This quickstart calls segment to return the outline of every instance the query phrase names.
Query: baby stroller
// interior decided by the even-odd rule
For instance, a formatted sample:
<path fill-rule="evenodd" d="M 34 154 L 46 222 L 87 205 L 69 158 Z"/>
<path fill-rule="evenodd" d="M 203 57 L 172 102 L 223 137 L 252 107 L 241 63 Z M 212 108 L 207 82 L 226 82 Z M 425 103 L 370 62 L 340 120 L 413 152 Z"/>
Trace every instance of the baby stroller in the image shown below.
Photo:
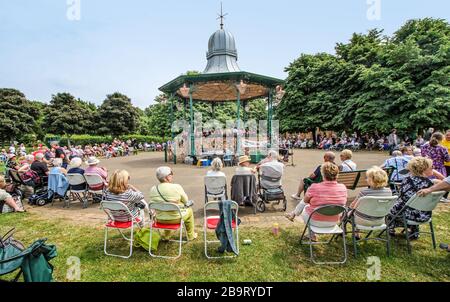
<path fill-rule="evenodd" d="M 282 188 L 281 181 L 282 173 L 269 166 L 261 166 L 258 176 L 258 191 L 259 199 L 256 206 L 259 212 L 264 212 L 266 208 L 266 204 L 274 203 L 274 204 L 278 205 L 282 202 L 283 207 L 282 210 L 286 212 L 287 206 L 287 199 Z"/>
<path fill-rule="evenodd" d="M 17 282 L 22 274 L 25 282 L 48 282 L 53 281 L 53 266 L 48 261 L 57 256 L 56 247 L 53 245 L 49 245 L 45 244 L 47 239 L 41 239 L 36 241 L 29 247 L 25 249 L 24 245 L 19 241 L 15 240 L 12 236 L 15 230 L 16 229 L 11 229 L 2 237 L 0 237 L 0 276 L 4 276 L 18 271 L 14 278 L 7 281 Z"/>

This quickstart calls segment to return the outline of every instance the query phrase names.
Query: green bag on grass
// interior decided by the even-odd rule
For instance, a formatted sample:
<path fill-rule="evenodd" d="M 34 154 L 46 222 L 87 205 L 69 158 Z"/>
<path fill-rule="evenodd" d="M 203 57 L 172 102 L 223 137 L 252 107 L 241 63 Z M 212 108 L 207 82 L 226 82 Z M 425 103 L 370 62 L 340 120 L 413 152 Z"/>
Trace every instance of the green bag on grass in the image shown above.
<path fill-rule="evenodd" d="M 134 244 L 135 246 L 139 246 L 143 248 L 148 251 L 149 250 L 150 230 L 151 229 L 145 228 L 138 231 L 134 234 Z M 152 235 L 152 242 L 151 246 L 152 252 L 156 252 L 161 238 L 161 237 L 159 233 L 160 232 L 154 231 Z"/>

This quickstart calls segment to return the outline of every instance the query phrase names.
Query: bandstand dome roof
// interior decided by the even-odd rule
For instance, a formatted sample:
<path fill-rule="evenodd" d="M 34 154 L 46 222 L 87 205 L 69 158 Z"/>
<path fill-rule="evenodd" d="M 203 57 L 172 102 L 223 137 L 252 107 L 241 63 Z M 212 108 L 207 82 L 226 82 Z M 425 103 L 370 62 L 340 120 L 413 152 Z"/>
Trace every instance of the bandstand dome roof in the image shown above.
<path fill-rule="evenodd" d="M 284 84 L 284 80 L 257 74 L 241 71 L 237 63 L 238 55 L 234 36 L 228 31 L 223 28 L 223 24 L 221 24 L 221 28 L 212 34 L 208 41 L 207 61 L 207 65 L 203 73 L 194 75 L 182 75 L 160 87 L 159 90 L 168 94 L 176 94 L 182 97 L 180 90 L 185 84 L 188 87 L 192 86 L 192 97 L 194 101 L 220 102 L 235 101 L 237 97 L 236 85 L 243 81 L 247 86 L 246 92 L 240 95 L 240 100 L 249 100 L 267 97 L 270 89 L 274 89 L 276 86 Z"/>
<path fill-rule="evenodd" d="M 213 73 L 234 72 L 241 71 L 237 63 L 238 56 L 234 37 L 230 32 L 223 29 L 219 29 L 209 38 L 207 57 L 208 62 L 206 67 L 203 73 Z"/>

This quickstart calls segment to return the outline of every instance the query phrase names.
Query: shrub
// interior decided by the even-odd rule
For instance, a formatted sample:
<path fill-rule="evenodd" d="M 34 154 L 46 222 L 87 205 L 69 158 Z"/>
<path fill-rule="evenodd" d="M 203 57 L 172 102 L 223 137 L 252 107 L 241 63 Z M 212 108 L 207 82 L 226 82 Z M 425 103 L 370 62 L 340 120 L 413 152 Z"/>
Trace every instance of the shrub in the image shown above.
<path fill-rule="evenodd" d="M 50 140 L 55 138 L 59 139 L 59 144 L 62 146 L 68 146 L 69 140 L 70 140 L 71 145 L 82 145 L 82 146 L 90 144 L 90 145 L 106 143 L 111 143 L 114 139 L 110 136 L 103 136 L 81 135 L 74 135 L 70 137 L 60 137 L 50 134 L 45 135 L 44 143 L 48 144 Z M 138 143 L 151 142 L 156 142 L 163 143 L 166 139 L 159 137 L 155 136 L 133 135 L 120 136 L 119 139 L 124 141 L 129 140 L 136 139 Z"/>

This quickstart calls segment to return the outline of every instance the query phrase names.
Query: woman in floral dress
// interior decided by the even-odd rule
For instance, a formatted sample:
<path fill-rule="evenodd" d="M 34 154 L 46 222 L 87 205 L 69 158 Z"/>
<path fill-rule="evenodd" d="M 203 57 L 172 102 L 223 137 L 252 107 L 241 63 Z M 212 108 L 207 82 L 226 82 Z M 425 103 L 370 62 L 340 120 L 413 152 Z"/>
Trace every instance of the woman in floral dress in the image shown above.
<path fill-rule="evenodd" d="M 440 145 L 444 139 L 444 135 L 439 132 L 433 134 L 429 143 L 425 144 L 422 148 L 422 156 L 429 158 L 433 160 L 433 168 L 437 171 L 447 177 L 447 174 L 445 166 L 445 162 L 450 162 L 450 156 L 447 149 Z"/>
<path fill-rule="evenodd" d="M 408 207 L 404 208 L 409 199 L 415 195 L 419 191 L 431 187 L 434 183 L 430 179 L 433 174 L 433 163 L 431 159 L 422 157 L 415 157 L 408 163 L 407 168 L 410 172 L 410 175 L 405 178 L 402 183 L 399 197 L 391 211 L 391 215 L 389 215 L 388 220 L 392 220 L 394 216 L 398 215 L 394 223 L 389 229 L 389 233 L 393 236 L 395 235 L 395 228 L 404 226 L 401 213 L 404 211 L 406 215 L 407 220 L 419 222 L 425 222 L 431 219 L 432 212 L 419 211 Z M 410 239 L 419 239 L 419 226 L 408 225 L 411 234 Z"/>

